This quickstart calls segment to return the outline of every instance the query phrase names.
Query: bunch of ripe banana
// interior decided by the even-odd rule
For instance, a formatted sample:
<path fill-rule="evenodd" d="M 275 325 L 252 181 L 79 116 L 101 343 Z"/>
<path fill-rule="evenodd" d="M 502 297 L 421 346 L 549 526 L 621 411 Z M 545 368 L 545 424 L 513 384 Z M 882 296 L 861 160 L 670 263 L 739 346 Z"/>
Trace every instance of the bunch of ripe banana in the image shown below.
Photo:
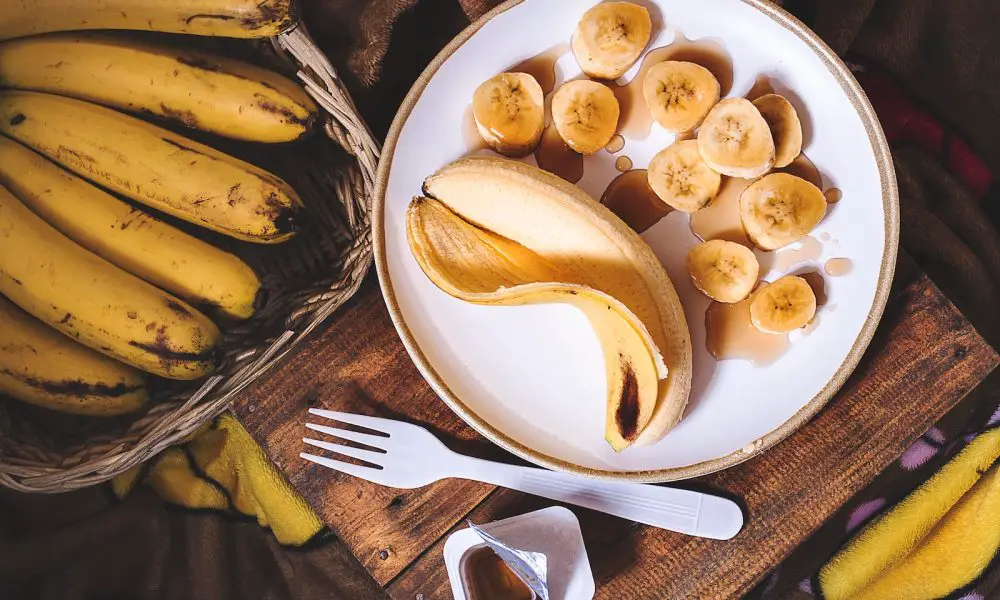
<path fill-rule="evenodd" d="M 294 141 L 310 132 L 318 111 L 301 87 L 282 76 L 244 62 L 119 32 L 74 31 L 84 29 L 135 29 L 244 38 L 274 35 L 296 24 L 295 10 L 289 0 L 200 0 L 178 3 L 149 0 L 111 0 L 99 3 L 28 0 L 7 5 L 0 17 L 0 393 L 48 408 L 78 414 L 108 416 L 134 411 L 148 399 L 145 375 L 192 381 L 217 369 L 220 330 L 209 316 L 225 323 L 249 318 L 255 311 L 261 285 L 258 275 L 240 259 L 169 223 L 175 218 L 248 243 L 273 244 L 293 237 L 301 202 L 294 190 L 277 176 L 162 127 L 189 128 L 234 140 L 269 143 Z"/>
<path fill-rule="evenodd" d="M 529 165 L 500 158 L 467 158 L 447 166 L 426 180 L 422 193 L 409 207 L 407 230 L 412 254 L 432 282 L 450 295 L 476 304 L 499 305 L 559 302 L 575 305 L 587 315 L 604 348 L 608 384 L 605 438 L 615 450 L 656 442 L 679 421 L 690 392 L 692 346 L 683 311 L 667 273 L 646 244 L 618 218 L 575 186 Z M 751 241 L 760 248 L 771 251 L 801 239 L 825 217 L 826 200 L 816 185 L 788 173 L 767 173 L 789 165 L 801 153 L 802 129 L 794 107 L 783 97 L 771 94 L 752 101 L 740 98 L 720 100 L 721 84 L 707 68 L 690 62 L 666 61 L 646 69 L 642 83 L 643 98 L 652 118 L 680 138 L 698 130 L 693 139 L 682 139 L 655 155 L 647 169 L 650 188 L 673 209 L 691 213 L 707 206 L 718 194 L 723 176 L 750 180 L 740 200 L 741 220 Z M 552 124 L 567 147 L 585 156 L 606 147 L 619 128 L 620 107 L 617 96 L 603 81 L 618 79 L 639 59 L 650 40 L 652 24 L 647 8 L 628 2 L 602 2 L 585 13 L 572 36 L 572 51 L 587 79 L 570 81 L 556 89 L 547 103 L 540 85 L 530 73 L 504 72 L 482 83 L 473 94 L 473 115 L 481 137 L 500 154 L 516 158 L 531 154 L 542 139 L 549 110 Z M 719 302 L 739 303 L 754 291 L 760 270 L 752 249 L 729 241 L 709 240 L 690 251 L 687 265 L 697 288 Z M 815 315 L 816 299 L 806 280 L 788 276 L 758 289 L 749 310 L 753 324 L 764 332 L 781 333 L 803 326 Z"/>

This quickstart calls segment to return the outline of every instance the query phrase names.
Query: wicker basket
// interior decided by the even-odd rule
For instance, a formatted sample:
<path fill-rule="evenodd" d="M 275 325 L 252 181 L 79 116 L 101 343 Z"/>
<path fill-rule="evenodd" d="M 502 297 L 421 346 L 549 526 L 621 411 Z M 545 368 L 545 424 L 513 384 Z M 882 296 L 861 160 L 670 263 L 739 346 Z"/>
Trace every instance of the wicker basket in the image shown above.
<path fill-rule="evenodd" d="M 290 183 L 303 199 L 310 221 L 291 242 L 275 246 L 257 246 L 220 239 L 203 232 L 197 234 L 236 253 L 256 269 L 270 295 L 266 304 L 250 321 L 223 329 L 224 366 L 213 377 L 195 382 L 156 382 L 152 401 L 137 414 L 111 419 L 80 418 L 51 412 L 0 397 L 0 484 L 20 491 L 50 493 L 67 491 L 103 482 L 141 463 L 188 436 L 200 426 L 225 410 L 238 392 L 257 379 L 357 291 L 372 261 L 369 213 L 375 173 L 380 150 L 329 62 L 301 26 L 270 40 L 251 41 L 194 39 L 188 41 L 296 76 L 325 113 L 324 133 L 290 146 L 247 147 L 212 139 L 209 143 L 274 172 Z"/>

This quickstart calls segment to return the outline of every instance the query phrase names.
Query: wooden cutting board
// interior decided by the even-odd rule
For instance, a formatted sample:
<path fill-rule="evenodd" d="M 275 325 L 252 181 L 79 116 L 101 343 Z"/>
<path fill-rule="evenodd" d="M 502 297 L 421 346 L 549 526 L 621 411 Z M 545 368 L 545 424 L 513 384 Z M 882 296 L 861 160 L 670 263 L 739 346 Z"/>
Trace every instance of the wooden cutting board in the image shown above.
<path fill-rule="evenodd" d="M 862 362 L 845 387 L 815 419 L 768 452 L 728 470 L 680 484 L 684 487 L 728 495 L 746 507 L 747 526 L 735 539 L 726 542 L 691 538 L 573 507 L 580 518 L 600 598 L 739 598 L 992 371 L 999 357 L 949 301 L 904 255 L 898 266 L 892 295 L 878 332 Z M 488 459 L 520 462 L 475 433 L 440 401 L 419 375 L 395 333 L 375 281 L 371 280 L 331 324 L 238 398 L 233 410 L 296 488 L 358 559 L 358 576 L 372 575 L 395 599 L 450 599 L 451 594 L 442 558 L 444 539 L 468 518 L 480 523 L 537 510 L 552 502 L 478 483 L 451 480 L 413 491 L 386 489 L 299 460 L 308 407 L 323 407 L 407 420 L 427 427 L 454 450 Z"/>

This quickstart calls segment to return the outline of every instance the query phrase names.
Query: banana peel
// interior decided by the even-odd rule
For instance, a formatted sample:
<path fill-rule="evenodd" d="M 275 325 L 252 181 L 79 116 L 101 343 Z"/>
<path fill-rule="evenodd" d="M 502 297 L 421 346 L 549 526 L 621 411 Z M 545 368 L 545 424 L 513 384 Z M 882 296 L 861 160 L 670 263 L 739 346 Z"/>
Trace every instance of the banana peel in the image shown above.
<path fill-rule="evenodd" d="M 608 440 L 616 450 L 656 442 L 679 421 L 691 387 L 691 344 L 683 309 L 665 270 L 647 245 L 617 217 L 577 187 L 535 167 L 506 159 L 471 157 L 448 165 L 424 181 L 424 197 L 415 199 L 408 210 L 407 231 L 412 253 L 426 274 L 443 291 L 461 299 L 482 304 L 515 304 L 565 302 L 578 307 L 589 317 L 604 347 L 608 374 Z M 634 410 L 620 401 L 636 387 Z"/>

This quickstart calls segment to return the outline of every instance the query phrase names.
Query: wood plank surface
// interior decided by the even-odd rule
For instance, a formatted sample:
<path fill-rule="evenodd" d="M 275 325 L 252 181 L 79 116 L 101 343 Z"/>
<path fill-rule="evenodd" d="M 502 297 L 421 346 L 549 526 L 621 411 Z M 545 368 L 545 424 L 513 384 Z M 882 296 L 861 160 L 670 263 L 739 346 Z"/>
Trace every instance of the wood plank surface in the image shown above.
<path fill-rule="evenodd" d="M 940 417 L 997 366 L 998 357 L 940 291 L 904 257 L 882 325 L 865 358 L 844 389 L 818 417 L 768 453 L 728 470 L 681 485 L 730 495 L 747 507 L 747 527 L 731 542 L 694 539 L 574 508 L 582 523 L 601 598 L 738 598 Z M 448 410 L 421 379 L 395 334 L 376 286 L 370 281 L 335 321 L 237 401 L 234 411 L 292 482 L 357 557 L 366 570 L 397 599 L 450 598 L 440 549 L 448 532 L 463 525 L 467 516 L 478 522 L 521 514 L 553 503 L 488 486 L 453 480 L 415 491 L 389 490 L 337 474 L 298 459 L 307 407 L 320 406 L 406 419 L 429 427 L 452 449 L 487 458 L 517 461 L 478 436 Z"/>

